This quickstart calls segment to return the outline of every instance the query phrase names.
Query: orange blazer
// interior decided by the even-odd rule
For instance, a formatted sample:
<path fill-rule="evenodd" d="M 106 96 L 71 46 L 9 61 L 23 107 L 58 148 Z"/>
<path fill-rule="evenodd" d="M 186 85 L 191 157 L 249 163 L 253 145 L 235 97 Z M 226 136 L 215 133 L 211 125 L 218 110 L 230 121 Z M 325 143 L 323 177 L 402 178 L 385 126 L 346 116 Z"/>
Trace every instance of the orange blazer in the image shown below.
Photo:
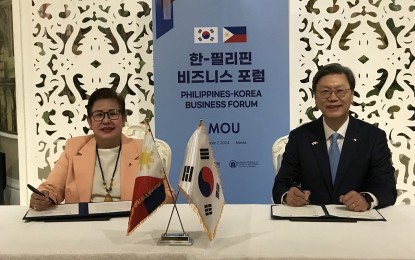
<path fill-rule="evenodd" d="M 96 158 L 96 141 L 93 135 L 87 135 L 68 139 L 65 145 L 65 150 L 60 156 L 53 169 L 46 180 L 39 187 L 39 191 L 48 190 L 50 198 L 57 204 L 63 202 L 68 203 L 91 202 L 91 197 Z M 131 139 L 122 134 L 122 145 L 120 167 L 120 186 L 121 200 L 132 200 L 132 196 L 139 165 L 139 159 L 143 143 L 143 139 Z M 165 180 L 166 202 L 172 202 L 167 182 Z"/>

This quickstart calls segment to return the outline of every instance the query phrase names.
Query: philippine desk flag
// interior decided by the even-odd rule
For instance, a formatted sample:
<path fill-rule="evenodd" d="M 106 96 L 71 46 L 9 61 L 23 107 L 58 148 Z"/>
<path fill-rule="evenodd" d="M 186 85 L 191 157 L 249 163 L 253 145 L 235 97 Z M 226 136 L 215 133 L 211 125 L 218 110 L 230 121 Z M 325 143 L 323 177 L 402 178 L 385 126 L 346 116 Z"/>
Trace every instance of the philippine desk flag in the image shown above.
<path fill-rule="evenodd" d="M 194 210 L 199 216 L 201 222 L 210 240 L 213 240 L 216 234 L 216 230 L 225 204 L 219 171 L 216 166 L 214 156 L 204 124 L 202 121 L 189 140 L 187 146 L 181 175 L 179 179 L 179 190 L 184 193 Z"/>
<path fill-rule="evenodd" d="M 148 126 L 144 138 L 142 150 L 139 160 L 139 170 L 135 180 L 131 209 L 129 218 L 127 234 L 128 235 L 137 227 L 143 223 L 158 207 L 162 205 L 166 197 L 164 186 L 165 175 L 163 171 L 163 165 L 154 140 Z"/>

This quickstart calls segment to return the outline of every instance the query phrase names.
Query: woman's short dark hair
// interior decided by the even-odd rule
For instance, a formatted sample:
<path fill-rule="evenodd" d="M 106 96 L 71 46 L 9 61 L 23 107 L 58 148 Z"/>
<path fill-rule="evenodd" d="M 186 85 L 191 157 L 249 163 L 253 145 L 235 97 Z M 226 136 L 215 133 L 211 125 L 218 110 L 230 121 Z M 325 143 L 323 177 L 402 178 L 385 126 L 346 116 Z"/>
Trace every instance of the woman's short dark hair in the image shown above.
<path fill-rule="evenodd" d="M 88 117 L 90 116 L 92 112 L 92 108 L 94 104 L 97 100 L 107 99 L 111 99 L 116 100 L 119 106 L 120 111 L 124 119 L 126 114 L 125 109 L 125 101 L 123 97 L 119 95 L 116 91 L 110 88 L 99 88 L 94 91 L 89 98 L 88 101 L 86 108 L 87 108 L 87 113 Z"/>
<path fill-rule="evenodd" d="M 312 82 L 312 87 L 313 91 L 316 91 L 316 86 L 319 80 L 324 76 L 332 74 L 345 74 L 346 77 L 350 86 L 351 90 L 354 91 L 356 82 L 355 81 L 355 77 L 351 69 L 338 63 L 331 63 L 321 67 L 315 75 Z"/>

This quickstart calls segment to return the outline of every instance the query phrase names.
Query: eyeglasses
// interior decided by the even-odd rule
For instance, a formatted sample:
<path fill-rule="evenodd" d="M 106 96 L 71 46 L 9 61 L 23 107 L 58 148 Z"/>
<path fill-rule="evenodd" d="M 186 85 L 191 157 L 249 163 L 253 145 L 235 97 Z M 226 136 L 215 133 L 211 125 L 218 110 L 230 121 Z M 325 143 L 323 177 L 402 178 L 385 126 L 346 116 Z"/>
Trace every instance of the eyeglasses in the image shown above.
<path fill-rule="evenodd" d="M 105 115 L 107 115 L 109 119 L 114 120 L 118 119 L 121 113 L 120 114 L 120 110 L 113 109 L 106 112 L 100 110 L 92 112 L 91 115 L 91 116 L 94 120 L 98 122 L 102 121 L 105 117 Z"/>
<path fill-rule="evenodd" d="M 333 92 L 338 98 L 342 98 L 343 97 L 347 94 L 350 89 L 350 88 L 348 89 L 343 89 L 327 90 L 317 91 L 319 94 L 321 98 L 326 99 L 330 97 Z"/>

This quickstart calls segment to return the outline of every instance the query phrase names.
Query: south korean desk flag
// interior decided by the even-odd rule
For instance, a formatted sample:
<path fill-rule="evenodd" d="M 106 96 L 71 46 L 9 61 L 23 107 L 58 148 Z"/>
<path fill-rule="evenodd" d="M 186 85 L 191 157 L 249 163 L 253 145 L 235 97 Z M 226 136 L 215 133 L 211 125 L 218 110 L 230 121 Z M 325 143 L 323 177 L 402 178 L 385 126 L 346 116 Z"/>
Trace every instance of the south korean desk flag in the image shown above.
<path fill-rule="evenodd" d="M 216 230 L 225 204 L 219 171 L 216 166 L 214 157 L 205 126 L 202 120 L 198 127 L 189 140 L 186 149 L 183 167 L 179 180 L 179 190 L 184 193 L 194 210 L 198 215 L 201 222 L 210 240 L 213 240 L 216 234 Z"/>

